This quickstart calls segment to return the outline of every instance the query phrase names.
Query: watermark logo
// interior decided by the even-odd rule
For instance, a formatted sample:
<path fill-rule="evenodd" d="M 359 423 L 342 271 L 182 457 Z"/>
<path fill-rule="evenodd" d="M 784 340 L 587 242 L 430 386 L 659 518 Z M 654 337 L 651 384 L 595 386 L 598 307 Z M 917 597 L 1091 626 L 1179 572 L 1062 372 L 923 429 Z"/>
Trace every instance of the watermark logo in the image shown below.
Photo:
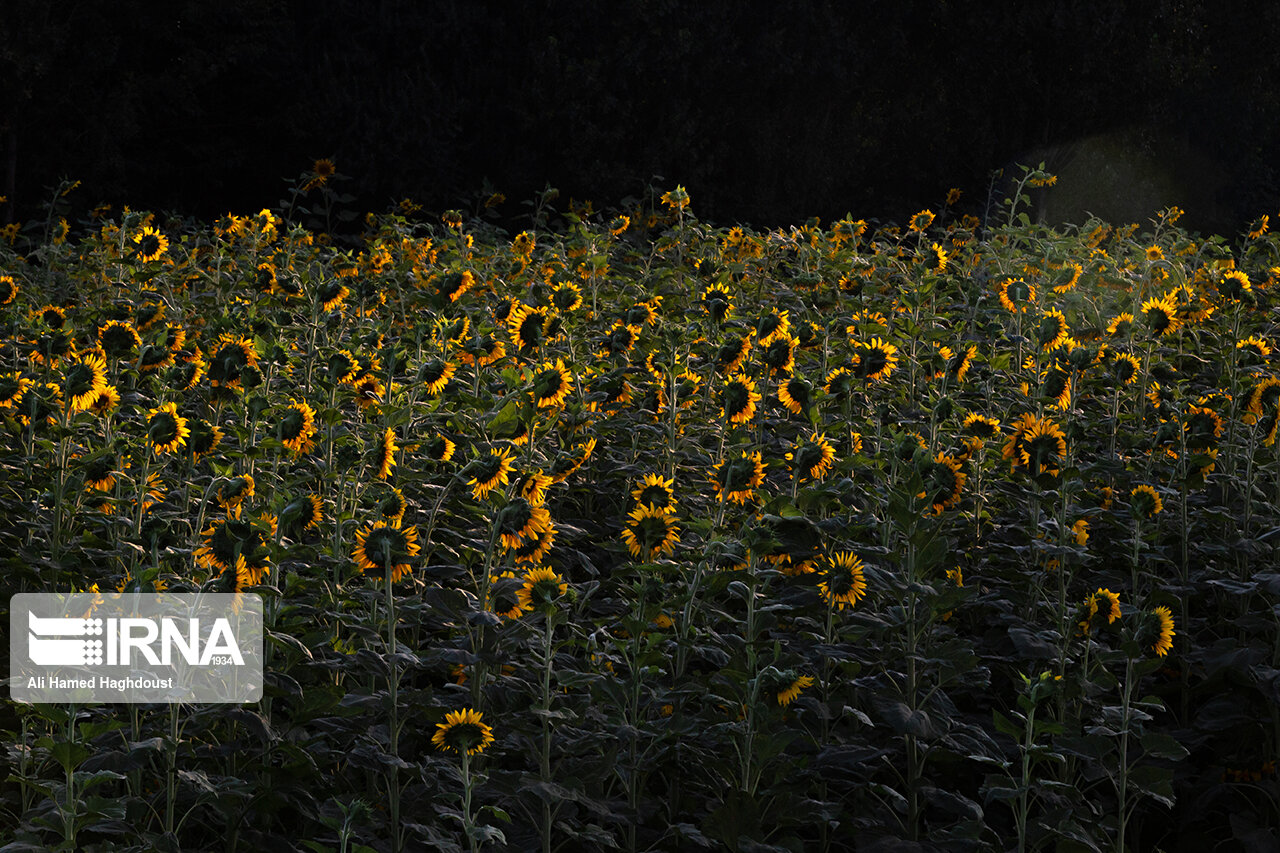
<path fill-rule="evenodd" d="M 121 593 L 117 594 L 75 593 L 71 594 L 18 594 L 10 599 L 10 695 L 15 701 L 34 703 L 59 702 L 254 702 L 262 697 L 262 599 L 254 594 Z"/>

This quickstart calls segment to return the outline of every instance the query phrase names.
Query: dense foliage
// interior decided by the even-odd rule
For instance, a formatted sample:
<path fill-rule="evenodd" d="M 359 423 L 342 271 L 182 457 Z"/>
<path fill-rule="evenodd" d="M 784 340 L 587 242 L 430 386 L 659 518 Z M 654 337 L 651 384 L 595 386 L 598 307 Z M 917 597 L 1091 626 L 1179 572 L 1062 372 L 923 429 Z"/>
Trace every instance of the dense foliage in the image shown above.
<path fill-rule="evenodd" d="M 682 186 L 606 213 L 563 208 L 550 188 L 528 204 L 528 229 L 510 236 L 456 210 L 429 216 L 410 206 L 369 218 L 358 246 L 332 241 L 340 176 L 323 160 L 295 183 L 287 207 L 200 224 L 134 212 L 69 225 L 56 207 L 0 244 L 0 413 L 3 423 L 0 545 L 7 591 L 237 590 L 266 599 L 266 698 L 252 706 L 0 706 L 6 748 L 0 809 L 7 850 L 723 849 L 741 851 L 975 849 L 1205 849 L 1225 839 L 1261 844 L 1278 833 L 1280 456 L 1275 297 L 1280 248 L 1265 216 L 1235 242 L 1186 232 L 1170 208 L 1143 227 L 1094 221 L 1054 231 L 1022 214 L 1033 187 L 1052 192 L 1053 176 L 1029 169 L 989 223 L 950 213 L 959 193 L 896 228 L 849 218 L 764 231 L 701 222 Z"/>

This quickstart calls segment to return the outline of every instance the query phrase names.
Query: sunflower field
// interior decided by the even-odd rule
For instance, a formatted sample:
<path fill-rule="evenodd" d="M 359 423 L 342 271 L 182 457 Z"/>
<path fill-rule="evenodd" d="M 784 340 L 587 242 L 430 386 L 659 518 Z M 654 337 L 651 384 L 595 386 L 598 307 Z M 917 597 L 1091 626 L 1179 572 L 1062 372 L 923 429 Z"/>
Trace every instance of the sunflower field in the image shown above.
<path fill-rule="evenodd" d="M 1276 370 L 1280 244 L 1263 216 L 1246 235 L 1207 238 L 1181 229 L 1175 207 L 1146 224 L 1037 225 L 1022 211 L 1054 178 L 1029 168 L 984 219 L 960 212 L 958 191 L 899 226 L 848 218 L 767 230 L 702 223 L 682 186 L 600 212 L 541 193 L 514 237 L 474 210 L 428 215 L 407 202 L 350 237 L 331 236 L 338 175 L 322 160 L 278 209 L 202 223 L 133 211 L 27 224 L 0 234 L 1 553 L 7 592 L 236 590 L 265 600 L 265 698 L 251 705 L 1 705 L 0 851 L 522 851 L 1137 850 L 1273 849 L 1280 836 L 1280 372 Z"/>

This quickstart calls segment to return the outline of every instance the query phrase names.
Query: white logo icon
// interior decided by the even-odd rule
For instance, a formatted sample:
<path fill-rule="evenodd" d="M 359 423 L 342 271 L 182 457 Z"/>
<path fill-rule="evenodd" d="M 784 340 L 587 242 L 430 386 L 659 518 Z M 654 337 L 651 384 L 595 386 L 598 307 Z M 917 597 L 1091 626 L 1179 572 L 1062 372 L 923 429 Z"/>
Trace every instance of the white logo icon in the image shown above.
<path fill-rule="evenodd" d="M 92 618 L 39 617 L 29 612 L 29 656 L 34 663 L 46 666 L 77 666 L 102 664 L 103 658 L 103 643 L 101 639 L 80 638 L 90 635 L 101 635 L 103 631 L 103 620 Z"/>

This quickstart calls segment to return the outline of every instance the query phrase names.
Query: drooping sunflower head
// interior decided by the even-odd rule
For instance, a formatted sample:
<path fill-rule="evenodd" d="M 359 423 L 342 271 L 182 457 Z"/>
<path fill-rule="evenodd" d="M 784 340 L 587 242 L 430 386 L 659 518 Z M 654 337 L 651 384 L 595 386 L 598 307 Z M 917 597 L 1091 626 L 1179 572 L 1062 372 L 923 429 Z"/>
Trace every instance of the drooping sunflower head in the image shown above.
<path fill-rule="evenodd" d="M 1166 335 L 1176 332 L 1180 327 L 1181 322 L 1178 317 L 1177 305 L 1172 298 L 1167 296 L 1149 298 L 1142 304 L 1141 313 L 1155 335 Z"/>
<path fill-rule="evenodd" d="M 510 551 L 517 550 L 528 542 L 537 539 L 552 526 L 549 512 L 544 505 L 532 503 L 524 497 L 516 497 L 510 501 L 496 514 L 494 524 L 503 548 Z"/>
<path fill-rule="evenodd" d="M 1069 333 L 1069 326 L 1065 316 L 1062 312 L 1054 308 L 1049 308 L 1042 315 L 1036 330 L 1036 339 L 1042 351 L 1050 352 L 1062 345 L 1067 340 Z"/>
<path fill-rule="evenodd" d="M 1027 282 L 1022 278 L 1014 278 L 1003 281 L 998 288 L 999 303 L 1007 310 L 1014 313 L 1026 312 L 1035 299 L 1035 289 L 1033 285 Z"/>
<path fill-rule="evenodd" d="M 798 698 L 802 691 L 814 684 L 814 678 L 806 675 L 801 675 L 786 680 L 786 685 L 776 695 L 777 702 L 780 706 L 785 707 Z"/>
<path fill-rule="evenodd" d="M 754 381 L 748 377 L 740 374 L 731 377 L 726 380 L 721 390 L 722 415 L 732 424 L 740 424 L 749 422 L 755 417 L 756 405 L 762 399 L 756 388 Z"/>
<path fill-rule="evenodd" d="M 506 449 L 494 448 L 487 455 L 477 456 L 461 474 L 471 473 L 471 478 L 466 482 L 472 489 L 473 497 L 477 500 L 483 500 L 495 489 L 508 483 L 513 466 L 509 453 Z"/>
<path fill-rule="evenodd" d="M 823 557 L 822 578 L 818 588 L 828 605 L 838 610 L 854 607 L 867 592 L 863 560 L 851 552 L 838 552 Z"/>
<path fill-rule="evenodd" d="M 360 572 L 378 578 L 385 578 L 387 570 L 391 569 L 390 579 L 394 584 L 411 572 L 411 566 L 408 560 L 421 552 L 417 540 L 416 526 L 402 527 L 398 520 L 390 522 L 379 520 L 368 523 L 356 533 L 356 541 L 353 553 L 353 558 Z"/>
<path fill-rule="evenodd" d="M 538 408 L 553 407 L 563 405 L 572 387 L 572 378 L 562 358 L 557 358 L 555 362 L 548 361 L 543 363 L 534 374 L 532 380 L 532 391 L 534 400 Z"/>
<path fill-rule="evenodd" d="M 1135 518 L 1153 518 L 1163 510 L 1163 504 L 1161 498 L 1152 486 L 1144 484 L 1136 487 L 1131 491 L 1131 508 Z"/>
<path fill-rule="evenodd" d="M 376 477 L 381 480 L 385 480 L 391 475 L 391 470 L 396 463 L 395 454 L 400 448 L 396 443 L 394 430 L 389 427 L 384 429 L 378 441 L 374 446 L 373 459 L 373 466 L 376 472 Z"/>
<path fill-rule="evenodd" d="M 482 713 L 471 709 L 464 709 L 460 711 L 446 713 L 445 722 L 437 724 L 437 729 L 432 738 L 432 742 L 439 750 L 469 755 L 478 754 L 494 742 L 493 728 L 482 722 Z"/>
<path fill-rule="evenodd" d="M 934 513 L 940 515 L 944 510 L 952 508 L 958 505 L 967 477 L 958 459 L 939 451 L 933 459 L 927 461 L 922 467 L 921 474 L 925 489 L 924 493 L 931 506 Z"/>
<path fill-rule="evenodd" d="M 752 335 L 734 335 L 730 334 L 719 347 L 714 357 L 715 370 L 722 375 L 729 375 L 738 371 L 742 366 L 752 346 Z"/>
<path fill-rule="evenodd" d="M 535 350 L 545 342 L 551 319 L 546 308 L 520 304 L 513 308 L 506 322 L 507 328 L 513 344 L 519 351 L 526 352 Z"/>
<path fill-rule="evenodd" d="M 107 388 L 105 363 L 98 355 L 90 354 L 79 359 L 68 367 L 64 374 L 63 390 L 69 411 L 73 413 L 89 410 Z"/>
<path fill-rule="evenodd" d="M 213 451 L 220 443 L 224 435 L 223 431 L 220 426 L 216 426 L 201 418 L 194 418 L 189 421 L 190 435 L 188 445 L 194 461 L 199 461 L 201 457 Z"/>
<path fill-rule="evenodd" d="M 799 339 L 784 333 L 772 336 L 768 343 L 762 345 L 760 357 L 761 361 L 772 375 L 790 374 L 794 367 L 795 352 L 799 344 Z"/>
<path fill-rule="evenodd" d="M 786 455 L 792 469 L 801 481 L 819 481 L 830 472 L 834 464 L 835 448 L 823 433 L 816 433 L 807 439 L 796 444 L 791 452 Z"/>
<path fill-rule="evenodd" d="M 875 381 L 880 381 L 888 378 L 896 367 L 898 360 L 896 346 L 887 342 L 876 336 L 870 342 L 861 342 L 857 343 L 855 371 L 858 376 Z"/>
<path fill-rule="evenodd" d="M 908 226 L 910 231 L 918 233 L 923 232 L 928 229 L 935 219 L 935 215 L 933 211 L 926 209 L 915 214 L 909 219 Z"/>
<path fill-rule="evenodd" d="M 1224 425 L 1223 420 L 1218 414 L 1211 409 L 1205 407 L 1192 405 L 1188 409 L 1184 421 L 1184 428 L 1188 448 L 1195 452 L 1204 452 L 1216 447 L 1222 434 Z"/>
<path fill-rule="evenodd" d="M 443 392 L 456 373 L 457 365 L 452 362 L 437 357 L 430 359 L 423 364 L 418 372 L 418 380 L 428 394 L 434 396 Z"/>
<path fill-rule="evenodd" d="M 969 435 L 984 441 L 992 438 L 999 434 L 1000 420 L 975 413 L 970 413 L 965 419 L 962 425 L 965 432 Z"/>
<path fill-rule="evenodd" d="M 850 397 L 854 390 L 854 376 L 846 367 L 838 367 L 827 375 L 824 386 L 824 393 L 834 401 L 840 402 Z"/>
<path fill-rule="evenodd" d="M 304 531 L 318 528 L 323 518 L 323 502 L 319 496 L 312 494 L 295 498 L 286 504 L 279 517 L 279 524 L 282 531 L 286 531 L 296 535 Z"/>
<path fill-rule="evenodd" d="M 757 319 L 755 328 L 756 336 L 761 346 L 766 345 L 776 337 L 789 334 L 790 327 L 789 310 L 779 311 L 775 309 Z"/>
<path fill-rule="evenodd" d="M 1131 384 L 1136 381 L 1140 368 L 1140 363 L 1136 357 L 1128 353 L 1120 352 L 1113 352 L 1111 360 L 1112 374 L 1118 383 L 1125 384 Z"/>
<path fill-rule="evenodd" d="M 241 476 L 231 478 L 220 486 L 217 491 L 218 507 L 221 511 L 238 518 L 245 501 L 254 496 L 256 489 L 255 479 L 250 475 L 246 474 Z"/>
<path fill-rule="evenodd" d="M 674 492 L 674 478 L 663 478 L 660 474 L 652 473 L 644 476 L 630 494 L 639 506 L 651 506 L 667 512 L 674 512 L 677 502 Z"/>
<path fill-rule="evenodd" d="M 1173 648 L 1174 626 L 1171 610 L 1165 606 L 1158 606 L 1148 613 L 1143 627 L 1150 643 L 1152 651 L 1159 657 L 1164 657 Z"/>
<path fill-rule="evenodd" d="M 732 296 L 727 288 L 717 283 L 709 286 L 705 289 L 700 300 L 703 308 L 714 322 L 722 323 L 727 319 L 733 308 L 733 301 Z"/>
<path fill-rule="evenodd" d="M 1090 594 L 1084 604 L 1082 618 L 1078 623 L 1082 633 L 1089 634 L 1102 627 L 1111 625 L 1122 617 L 1119 595 L 1105 588 L 1100 588 L 1095 592 Z"/>
<path fill-rule="evenodd" d="M 582 292 L 579 286 L 571 282 L 565 281 L 554 286 L 551 293 L 551 303 L 558 312 L 567 314 L 581 307 L 583 300 Z"/>
<path fill-rule="evenodd" d="M 384 383 L 372 373 L 366 371 L 354 381 L 351 386 L 357 405 L 363 410 L 375 409 L 384 399 L 386 395 L 386 389 Z"/>
<path fill-rule="evenodd" d="M 1031 478 L 1043 474 L 1057 476 L 1060 464 L 1066 455 L 1066 444 L 1065 435 L 1059 426 L 1050 419 L 1039 417 L 1032 413 L 1026 413 L 1014 423 L 1014 431 L 1004 445 L 1003 457 L 1010 461 L 1012 470 L 1023 469 Z"/>
<path fill-rule="evenodd" d="M 449 461 L 453 456 L 456 450 L 456 443 L 442 434 L 437 434 L 423 443 L 422 448 L 428 458 L 441 462 Z"/>
<path fill-rule="evenodd" d="M 674 547 L 680 540 L 679 529 L 675 517 L 663 508 L 648 504 L 639 506 L 629 514 L 627 523 L 622 532 L 622 537 L 632 556 L 638 560 L 651 561 L 662 555 L 671 556 L 674 552 Z"/>
<path fill-rule="evenodd" d="M 222 580 L 235 591 L 240 591 L 246 586 L 260 583 L 270 564 L 268 544 L 275 525 L 271 518 L 241 518 L 226 517 L 216 521 L 202 533 L 202 544 L 194 552 L 198 564 L 217 573 Z"/>
<path fill-rule="evenodd" d="M 801 376 L 795 375 L 789 377 L 778 385 L 778 399 L 792 414 L 800 415 L 809 409 L 812 399 L 812 385 Z"/>
<path fill-rule="evenodd" d="M 1273 350 L 1266 341 L 1260 337 L 1251 335 L 1237 342 L 1236 348 L 1241 351 L 1252 356 L 1259 361 L 1266 362 Z"/>
<path fill-rule="evenodd" d="M 517 593 L 519 604 L 523 610 L 545 610 L 553 607 L 568 591 L 568 584 L 551 568 L 538 566 L 530 569 L 523 575 L 523 582 Z"/>
<path fill-rule="evenodd" d="M 239 387 L 243 376 L 251 368 L 256 368 L 258 361 L 256 346 L 250 338 L 225 333 L 219 340 L 209 359 L 208 377 L 213 386 Z"/>
<path fill-rule="evenodd" d="M 1110 337 L 1117 338 L 1123 338 L 1129 336 L 1136 318 L 1128 312 L 1123 312 L 1109 322 L 1107 329 L 1107 333 Z"/>
<path fill-rule="evenodd" d="M 1223 274 L 1218 286 L 1219 292 L 1227 299 L 1237 301 L 1248 299 L 1252 296 L 1253 286 L 1247 274 L 1241 270 L 1231 270 Z"/>
<path fill-rule="evenodd" d="M 13 302 L 20 289 L 12 275 L 0 275 L 0 305 L 7 305 Z"/>
<path fill-rule="evenodd" d="M 107 322 L 99 329 L 97 340 L 99 345 L 106 356 L 113 359 L 131 359 L 135 356 L 142 343 L 140 335 L 128 321 L 112 320 Z"/>
<path fill-rule="evenodd" d="M 743 450 L 740 457 L 723 461 L 714 466 L 711 477 L 717 491 L 717 500 L 743 504 L 752 499 L 755 490 L 763 483 L 765 471 L 760 450 L 749 453 Z"/>
<path fill-rule="evenodd" d="M 284 446 L 296 455 L 304 454 L 314 447 L 314 437 L 316 433 L 314 410 L 304 401 L 300 401 L 291 398 L 289 404 L 279 418 L 278 427 L 279 437 Z"/>
<path fill-rule="evenodd" d="M 360 376 L 361 372 L 360 362 L 356 355 L 347 349 L 340 349 L 329 358 L 326 367 L 329 378 L 336 383 L 351 384 Z"/>
<path fill-rule="evenodd" d="M 185 446 L 191 433 L 188 424 L 188 419 L 178 414 L 176 403 L 168 402 L 149 410 L 147 418 L 147 442 L 157 455 L 176 452 L 179 448 Z"/>
<path fill-rule="evenodd" d="M 935 241 L 931 246 L 924 254 L 921 260 L 926 270 L 932 273 L 939 274 L 945 272 L 950 259 L 950 254 L 941 246 Z"/>

